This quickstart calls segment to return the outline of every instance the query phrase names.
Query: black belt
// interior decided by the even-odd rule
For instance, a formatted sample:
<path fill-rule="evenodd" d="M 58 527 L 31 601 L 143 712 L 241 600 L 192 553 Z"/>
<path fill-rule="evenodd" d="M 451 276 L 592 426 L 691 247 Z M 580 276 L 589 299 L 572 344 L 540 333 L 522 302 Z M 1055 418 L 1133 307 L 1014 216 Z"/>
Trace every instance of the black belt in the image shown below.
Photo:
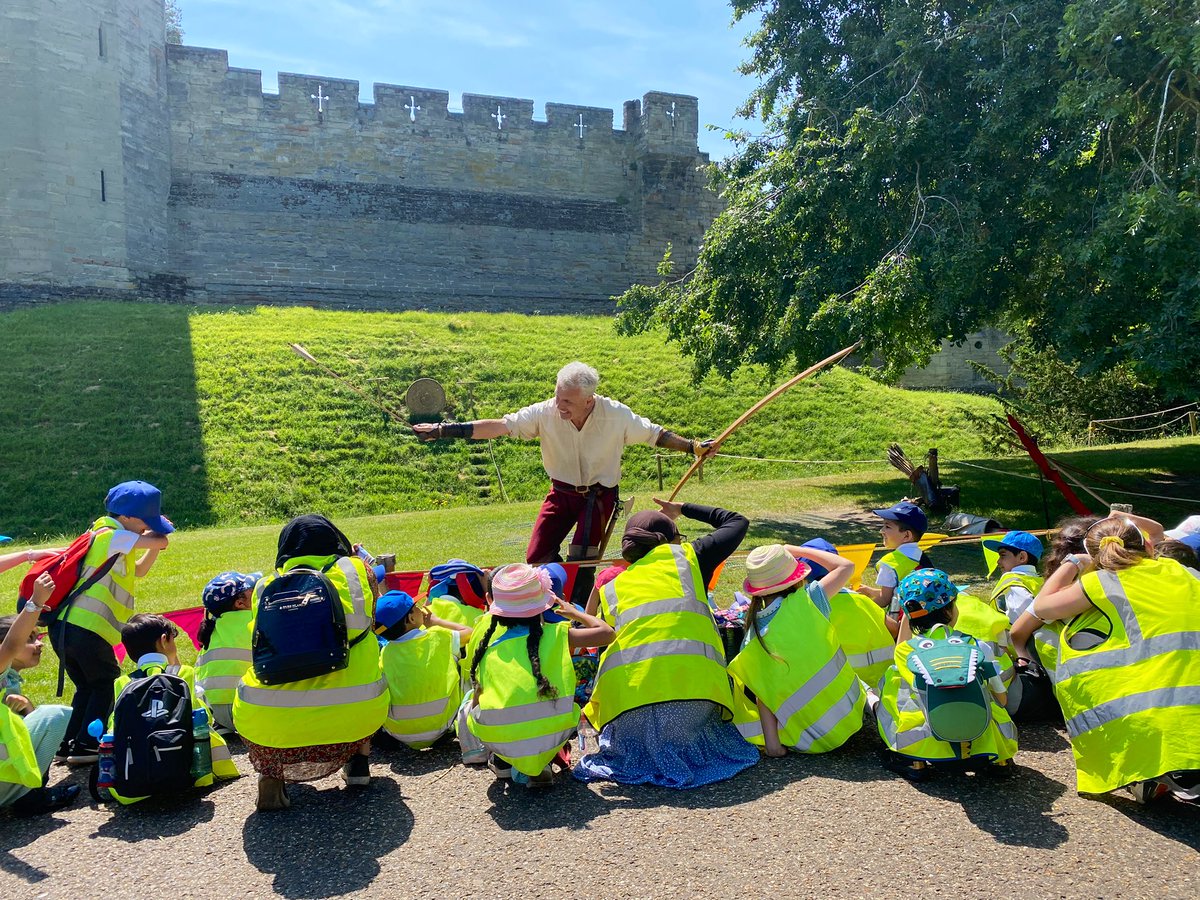
<path fill-rule="evenodd" d="M 573 493 L 581 495 L 594 495 L 599 494 L 605 491 L 615 491 L 616 487 L 609 487 L 599 483 L 595 483 L 591 485 L 574 485 L 554 479 L 551 479 L 553 489 L 569 493 Z"/>

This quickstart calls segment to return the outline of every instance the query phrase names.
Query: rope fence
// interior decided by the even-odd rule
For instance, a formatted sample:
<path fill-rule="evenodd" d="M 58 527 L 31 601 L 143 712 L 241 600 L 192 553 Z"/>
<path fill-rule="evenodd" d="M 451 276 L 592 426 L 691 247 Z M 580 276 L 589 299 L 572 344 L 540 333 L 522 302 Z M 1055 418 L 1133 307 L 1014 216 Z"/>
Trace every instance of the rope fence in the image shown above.
<path fill-rule="evenodd" d="M 1093 443 L 1098 429 L 1125 434 L 1144 434 L 1150 432 L 1166 432 L 1174 426 L 1186 421 L 1192 437 L 1200 433 L 1200 402 L 1194 401 L 1168 409 L 1129 416 L 1089 420 L 1087 439 L 1089 444 Z M 1175 413 L 1180 413 L 1169 420 L 1143 427 L 1127 427 L 1113 423 L 1139 421 L 1150 418 L 1166 416 Z"/>

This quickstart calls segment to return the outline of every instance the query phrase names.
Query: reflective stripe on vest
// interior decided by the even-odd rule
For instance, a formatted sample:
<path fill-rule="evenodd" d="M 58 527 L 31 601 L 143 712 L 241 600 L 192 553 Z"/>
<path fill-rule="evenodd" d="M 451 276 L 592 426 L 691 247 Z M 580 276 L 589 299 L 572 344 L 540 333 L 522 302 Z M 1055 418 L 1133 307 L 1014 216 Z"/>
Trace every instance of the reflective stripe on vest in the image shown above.
<path fill-rule="evenodd" d="M 619 666 L 646 661 L 656 657 L 676 655 L 692 655 L 701 656 L 718 663 L 724 665 L 724 656 L 708 644 L 701 641 L 682 639 L 676 639 L 647 643 L 617 651 L 606 652 L 602 657 L 597 676 L 604 674 Z"/>
<path fill-rule="evenodd" d="M 98 582 L 89 589 L 102 586 L 106 589 L 115 603 L 132 610 L 135 602 L 134 597 L 129 591 L 111 579 L 107 572 Z M 85 566 L 80 568 L 80 582 L 87 581 L 97 570 L 99 566 Z"/>
<path fill-rule="evenodd" d="M 486 744 L 496 754 L 506 759 L 533 757 L 559 750 L 562 746 L 572 739 L 576 732 L 576 728 L 572 727 L 549 735 L 542 735 L 521 740 L 509 741 L 498 740 L 488 737 Z"/>
<path fill-rule="evenodd" d="M 711 618 L 711 613 L 707 605 L 702 604 L 692 597 L 682 597 L 657 600 L 641 604 L 618 615 L 614 616 L 615 622 L 614 627 L 618 629 L 639 618 L 662 613 L 685 612 L 692 612 Z"/>
<path fill-rule="evenodd" d="M 1108 650 L 1098 649 L 1060 663 L 1056 673 L 1056 680 L 1064 680 L 1079 674 L 1111 668 L 1122 668 L 1152 657 L 1177 651 L 1200 650 L 1200 631 L 1188 631 L 1172 632 L 1145 638 L 1138 620 L 1119 577 L 1114 572 L 1100 571 L 1097 574 L 1102 588 L 1120 619 L 1130 646 Z"/>
<path fill-rule="evenodd" d="M 367 605 L 363 586 L 359 578 L 351 557 L 339 557 L 335 566 L 345 575 L 349 590 L 353 612 L 345 617 L 347 630 L 367 631 L 373 626 L 373 622 L 366 612 Z"/>
<path fill-rule="evenodd" d="M 6 743 L 0 743 L 0 762 L 8 761 L 9 757 L 9 752 Z"/>
<path fill-rule="evenodd" d="M 1069 735 L 1074 738 L 1122 718 L 1153 709 L 1200 706 L 1200 686 L 1181 686 L 1164 688 L 1131 694 L 1101 703 L 1094 707 L 1082 711 L 1066 721 L 1066 727 Z"/>
<path fill-rule="evenodd" d="M 884 704 L 880 703 L 877 707 L 877 716 L 880 727 L 886 732 L 887 742 L 894 750 L 899 751 L 933 737 L 932 731 L 923 715 L 920 725 L 900 732 L 896 721 Z M 902 682 L 898 687 L 897 702 L 898 707 L 902 712 L 905 706 L 913 703 L 912 697 L 913 691 L 907 684 Z"/>
<path fill-rule="evenodd" d="M 241 676 L 233 675 L 225 676 L 210 676 L 201 678 L 197 676 L 197 684 L 207 692 L 227 690 L 232 691 L 236 689 L 242 682 Z"/>
<path fill-rule="evenodd" d="M 863 653 L 847 655 L 848 662 L 854 669 L 865 669 L 878 664 L 892 661 L 894 654 L 894 647 L 890 646 L 880 648 Z"/>
<path fill-rule="evenodd" d="M 196 667 L 215 662 L 226 661 L 252 663 L 252 650 L 226 647 L 207 650 L 199 656 L 196 662 Z"/>
<path fill-rule="evenodd" d="M 521 724 L 571 713 L 574 703 L 574 696 L 567 696 L 499 709 L 489 709 L 475 708 L 471 713 L 476 722 L 485 726 L 495 726 Z"/>
<path fill-rule="evenodd" d="M 280 708 L 302 708 L 331 706 L 368 701 L 387 693 L 387 683 L 385 678 L 381 677 L 375 681 L 365 684 L 344 687 L 300 690 L 284 690 L 251 686 L 244 683 L 239 684 L 237 690 L 238 698 L 244 702 L 258 706 Z"/>
<path fill-rule="evenodd" d="M 77 610 L 86 611 L 98 616 L 119 633 L 123 627 L 124 623 L 120 621 L 109 606 L 101 600 L 85 593 L 77 597 L 72 603 L 68 611 L 68 621 L 70 621 L 70 614 Z"/>
<path fill-rule="evenodd" d="M 417 719 L 439 714 L 445 711 L 450 701 L 447 697 L 422 703 L 402 705 L 394 704 L 389 706 L 388 715 L 389 719 Z"/>
<path fill-rule="evenodd" d="M 815 700 L 818 694 L 832 684 L 848 663 L 844 653 L 839 650 L 834 656 L 812 675 L 810 679 L 782 703 L 776 716 L 781 726 L 800 710 Z M 854 691 L 858 690 L 859 682 L 855 678 L 852 687 Z"/>

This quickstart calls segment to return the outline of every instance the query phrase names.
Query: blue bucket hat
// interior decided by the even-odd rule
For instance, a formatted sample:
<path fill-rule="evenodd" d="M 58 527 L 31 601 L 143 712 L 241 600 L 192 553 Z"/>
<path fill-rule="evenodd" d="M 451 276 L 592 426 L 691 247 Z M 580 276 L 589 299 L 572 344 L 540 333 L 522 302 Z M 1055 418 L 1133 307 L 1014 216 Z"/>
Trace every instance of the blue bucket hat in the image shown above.
<path fill-rule="evenodd" d="M 805 542 L 801 547 L 815 549 L 830 553 L 837 554 L 838 551 L 835 545 L 824 539 L 818 538 Z M 804 559 L 810 569 L 808 577 L 808 581 L 818 581 L 828 575 L 828 569 L 821 565 L 810 559 Z"/>
<path fill-rule="evenodd" d="M 928 529 L 928 521 L 925 512 L 916 504 L 906 501 L 901 501 L 886 509 L 873 510 L 874 515 L 887 520 L 895 521 L 922 536 Z"/>
<path fill-rule="evenodd" d="M 161 493 L 158 488 L 144 481 L 129 481 L 118 484 L 109 490 L 104 505 L 109 514 L 135 517 L 145 522 L 152 531 L 165 535 L 174 532 L 175 527 L 161 515 Z"/>
<path fill-rule="evenodd" d="M 390 590 L 381 595 L 375 605 L 375 634 L 381 634 L 387 632 L 401 625 L 410 613 L 415 604 L 414 598 L 406 592 L 398 590 Z"/>
<path fill-rule="evenodd" d="M 983 541 L 983 546 L 989 550 L 998 551 L 1005 549 L 1015 552 L 1022 551 L 1027 552 L 1034 561 L 1039 560 L 1043 552 L 1043 544 L 1036 536 L 1024 531 L 1009 531 L 1000 540 L 993 539 Z"/>
<path fill-rule="evenodd" d="M 234 571 L 226 571 L 209 580 L 202 593 L 202 603 L 206 611 L 214 615 L 219 615 L 231 601 L 244 591 L 252 588 L 262 576 L 261 572 L 245 574 Z"/>
<path fill-rule="evenodd" d="M 930 613 L 950 605 L 956 598 L 959 592 L 946 573 L 940 570 L 931 568 L 916 569 L 902 580 L 896 589 L 901 609 L 911 619 L 918 619 Z"/>

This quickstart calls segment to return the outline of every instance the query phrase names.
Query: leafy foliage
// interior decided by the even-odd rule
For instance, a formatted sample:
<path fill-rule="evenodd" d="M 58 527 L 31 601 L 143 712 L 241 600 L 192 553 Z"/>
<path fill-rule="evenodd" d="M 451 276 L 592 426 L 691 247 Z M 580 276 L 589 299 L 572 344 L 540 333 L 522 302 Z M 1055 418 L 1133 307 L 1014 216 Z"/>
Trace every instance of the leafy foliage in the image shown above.
<path fill-rule="evenodd" d="M 942 338 L 957 339 L 988 323 L 1018 331 L 1039 351 L 1053 347 L 1084 374 L 1124 365 L 1170 398 L 1191 392 L 1200 352 L 1200 37 L 1194 3 L 1159 0 L 990 2 L 986 0 L 867 0 L 732 0 L 735 17 L 762 15 L 742 71 L 761 80 L 742 110 L 767 124 L 762 137 L 738 136 L 739 150 L 713 171 L 727 206 L 708 231 L 694 272 L 630 290 L 621 299 L 620 328 L 633 333 L 660 323 L 693 359 L 696 373 L 731 372 L 745 363 L 800 366 L 860 336 L 888 378 L 928 359 Z"/>
<path fill-rule="evenodd" d="M 166 41 L 170 44 L 182 44 L 183 39 L 182 16 L 182 10 L 179 4 L 179 0 L 166 0 L 165 4 L 166 22 Z"/>

